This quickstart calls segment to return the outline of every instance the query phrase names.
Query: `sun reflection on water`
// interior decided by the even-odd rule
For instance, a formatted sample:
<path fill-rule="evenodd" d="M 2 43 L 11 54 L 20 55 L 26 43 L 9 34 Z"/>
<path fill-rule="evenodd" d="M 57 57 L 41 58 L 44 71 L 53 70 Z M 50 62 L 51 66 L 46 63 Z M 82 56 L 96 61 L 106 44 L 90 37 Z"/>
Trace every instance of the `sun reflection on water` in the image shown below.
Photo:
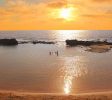
<path fill-rule="evenodd" d="M 65 41 L 67 39 L 75 39 L 79 38 L 84 34 L 79 34 L 85 31 L 83 30 L 56 30 L 55 32 L 54 30 L 54 35 L 56 35 L 52 37 L 55 37 L 59 40 Z"/>
<path fill-rule="evenodd" d="M 68 76 L 64 78 L 64 90 L 65 94 L 69 94 L 71 89 L 72 83 L 73 76 L 72 78 L 72 76 Z"/>
<path fill-rule="evenodd" d="M 80 57 L 66 57 L 64 60 L 64 68 L 62 69 L 64 72 L 64 87 L 63 87 L 65 95 L 66 94 L 70 94 L 71 92 L 72 86 L 73 82 L 72 84 L 73 79 L 76 79 L 74 78 L 79 77 L 86 74 L 87 73 L 87 69 L 84 67 L 83 67 L 78 63 L 80 63 L 79 60 L 80 62 Z"/>

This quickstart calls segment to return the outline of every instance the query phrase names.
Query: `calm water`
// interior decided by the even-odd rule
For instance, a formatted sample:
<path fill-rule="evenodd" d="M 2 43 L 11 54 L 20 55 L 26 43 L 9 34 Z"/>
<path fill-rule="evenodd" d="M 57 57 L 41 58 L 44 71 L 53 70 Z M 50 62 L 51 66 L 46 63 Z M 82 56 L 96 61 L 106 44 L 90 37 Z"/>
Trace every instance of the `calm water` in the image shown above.
<path fill-rule="evenodd" d="M 34 45 L 29 43 L 30 44 L 21 44 L 17 46 L 12 47 L 0 46 L 0 90 L 26 91 L 28 92 L 47 93 L 83 93 L 87 92 L 106 91 L 112 91 L 112 50 L 108 52 L 104 53 L 94 53 L 85 51 L 85 48 L 77 47 L 66 47 L 65 42 L 63 42 L 67 39 L 81 39 L 85 40 L 90 39 L 108 39 L 108 41 L 112 41 L 112 31 L 76 31 L 70 30 L 72 31 L 59 30 L 61 31 L 1 31 L 0 34 L 0 38 L 15 38 L 21 41 L 22 40 L 38 40 L 57 41 L 56 45 L 50 44 L 52 45 L 46 44 L 38 44 Z M 59 56 L 57 56 L 54 52 L 58 50 L 59 52 Z M 49 55 L 50 50 L 52 53 L 53 51 L 53 55 Z"/>

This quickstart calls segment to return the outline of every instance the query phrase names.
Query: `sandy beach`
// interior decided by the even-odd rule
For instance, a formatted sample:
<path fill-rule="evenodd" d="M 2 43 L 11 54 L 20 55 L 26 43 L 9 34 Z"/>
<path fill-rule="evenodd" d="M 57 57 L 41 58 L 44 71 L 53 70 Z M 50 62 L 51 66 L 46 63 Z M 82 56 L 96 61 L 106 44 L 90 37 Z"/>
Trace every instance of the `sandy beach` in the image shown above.
<path fill-rule="evenodd" d="M 16 92 L 12 92 L 0 91 L 0 100 L 112 100 L 112 92 L 100 92 L 92 93 L 78 94 L 72 94 L 68 95 L 64 94 L 52 94 L 46 93 L 48 94 L 41 93 L 43 94 L 39 93 L 28 93 Z"/>

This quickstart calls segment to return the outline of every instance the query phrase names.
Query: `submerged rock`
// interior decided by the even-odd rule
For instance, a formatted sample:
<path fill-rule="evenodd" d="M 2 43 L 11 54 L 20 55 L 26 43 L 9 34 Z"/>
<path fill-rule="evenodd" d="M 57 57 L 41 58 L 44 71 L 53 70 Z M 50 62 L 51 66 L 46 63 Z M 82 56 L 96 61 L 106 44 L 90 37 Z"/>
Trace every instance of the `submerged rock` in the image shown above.
<path fill-rule="evenodd" d="M 18 41 L 15 39 L 0 39 L 0 45 L 9 46 L 18 45 Z"/>

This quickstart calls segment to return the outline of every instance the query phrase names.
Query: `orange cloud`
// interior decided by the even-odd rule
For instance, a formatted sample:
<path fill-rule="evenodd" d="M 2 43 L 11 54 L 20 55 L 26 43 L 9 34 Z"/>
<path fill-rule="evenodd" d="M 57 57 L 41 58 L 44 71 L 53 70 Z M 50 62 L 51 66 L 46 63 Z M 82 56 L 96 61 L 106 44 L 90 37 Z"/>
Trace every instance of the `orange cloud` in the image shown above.
<path fill-rule="evenodd" d="M 62 1 L 57 1 L 59 2 L 54 1 L 56 2 L 52 2 L 48 3 L 48 7 L 56 8 L 60 8 L 65 6 L 66 4 L 66 2 Z"/>
<path fill-rule="evenodd" d="M 112 2 L 112 0 L 94 0 L 92 1 L 99 2 Z"/>

